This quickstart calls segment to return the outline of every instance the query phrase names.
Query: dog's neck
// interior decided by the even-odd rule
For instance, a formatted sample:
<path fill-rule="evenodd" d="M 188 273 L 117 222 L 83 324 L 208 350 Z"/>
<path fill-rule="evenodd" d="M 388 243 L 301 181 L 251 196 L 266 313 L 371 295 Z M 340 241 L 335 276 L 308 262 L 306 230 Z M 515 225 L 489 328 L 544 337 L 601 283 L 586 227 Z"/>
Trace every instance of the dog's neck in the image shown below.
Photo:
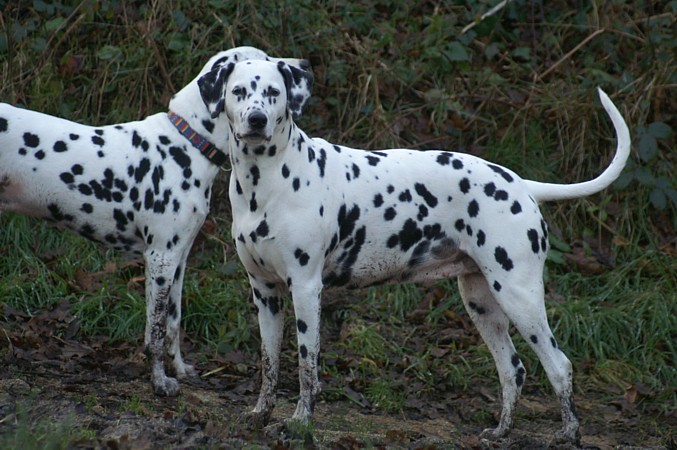
<path fill-rule="evenodd" d="M 210 142 L 222 152 L 227 154 L 229 149 L 229 129 L 228 124 L 223 115 L 216 119 L 212 119 L 209 112 L 203 102 L 198 88 L 197 78 L 182 89 L 170 100 L 169 107 L 170 111 L 182 117 L 190 126 L 194 130 L 201 136 Z"/>
<path fill-rule="evenodd" d="M 229 141 L 229 149 L 232 169 L 231 182 L 236 181 L 238 186 L 238 191 L 249 197 L 253 192 L 257 192 L 257 197 L 273 195 L 278 189 L 275 179 L 282 178 L 281 169 L 284 164 L 294 167 L 300 167 L 301 161 L 295 163 L 289 162 L 294 159 L 308 160 L 304 146 L 302 155 L 301 146 L 296 147 L 296 143 L 300 138 L 302 141 L 309 140 L 290 118 L 277 127 L 271 141 L 256 145 L 248 144 L 241 140 L 236 138 L 231 130 L 232 137 Z M 260 179 L 264 175 L 268 181 L 264 184 L 270 188 L 270 192 L 263 192 Z"/>

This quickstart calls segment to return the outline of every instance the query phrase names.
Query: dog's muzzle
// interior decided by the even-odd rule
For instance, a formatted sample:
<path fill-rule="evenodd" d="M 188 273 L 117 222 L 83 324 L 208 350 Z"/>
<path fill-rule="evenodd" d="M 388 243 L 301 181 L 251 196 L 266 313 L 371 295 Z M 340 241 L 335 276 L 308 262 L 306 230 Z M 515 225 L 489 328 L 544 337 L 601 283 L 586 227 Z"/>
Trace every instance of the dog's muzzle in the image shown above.
<path fill-rule="evenodd" d="M 271 141 L 271 136 L 267 136 L 265 131 L 268 124 L 268 117 L 262 111 L 254 111 L 247 117 L 248 131 L 247 133 L 238 135 L 238 139 L 243 140 L 248 143 L 253 144 L 259 143 L 263 141 Z"/>

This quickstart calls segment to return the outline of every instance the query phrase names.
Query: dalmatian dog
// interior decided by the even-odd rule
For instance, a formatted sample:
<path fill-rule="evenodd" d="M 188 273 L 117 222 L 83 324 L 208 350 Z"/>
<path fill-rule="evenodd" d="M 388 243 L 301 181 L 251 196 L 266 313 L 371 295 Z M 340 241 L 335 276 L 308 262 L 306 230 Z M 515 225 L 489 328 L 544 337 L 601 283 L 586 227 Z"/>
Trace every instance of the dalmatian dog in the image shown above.
<path fill-rule="evenodd" d="M 274 406 L 283 324 L 283 295 L 291 293 L 298 337 L 300 396 L 292 420 L 309 422 L 320 386 L 318 374 L 320 298 L 323 288 L 357 288 L 389 282 L 427 281 L 458 276 L 463 303 L 495 359 L 502 388 L 502 408 L 499 425 L 482 433 L 491 440 L 505 436 L 512 427 L 517 398 L 525 379 L 525 370 L 508 333 L 511 321 L 538 356 L 560 401 L 563 421 L 561 437 L 574 442 L 579 439 L 579 424 L 573 403 L 572 366 L 555 339 L 546 319 L 542 273 L 548 249 L 548 228 L 539 211 L 539 202 L 588 196 L 605 188 L 621 173 L 630 152 L 629 128 L 609 98 L 600 90 L 601 103 L 613 122 L 619 143 L 612 164 L 595 180 L 569 185 L 548 184 L 524 179 L 508 169 L 467 154 L 445 151 L 419 151 L 403 149 L 368 151 L 349 148 L 308 136 L 293 122 L 305 102 L 289 89 L 299 83 L 310 88 L 312 80 L 310 73 L 282 62 L 247 61 L 227 64 L 223 99 L 232 137 L 229 143 L 232 168 L 229 194 L 234 217 L 232 228 L 238 254 L 247 271 L 257 309 L 262 341 L 262 388 L 255 408 L 249 415 L 249 420 L 265 425 Z"/>
<path fill-rule="evenodd" d="M 209 210 L 212 185 L 221 165 L 228 161 L 229 125 L 224 117 L 213 119 L 202 99 L 202 95 L 210 95 L 209 85 L 217 85 L 224 66 L 237 61 L 253 59 L 267 60 L 307 68 L 307 61 L 271 58 L 262 51 L 251 47 L 241 47 L 218 53 L 212 57 L 197 77 L 171 99 L 168 113 L 159 113 L 140 121 L 97 127 L 88 126 L 0 103 L 0 210 L 13 211 L 45 219 L 113 249 L 144 256 L 145 266 L 147 313 L 145 343 L 151 366 L 151 379 L 155 394 L 171 396 L 179 394 L 179 382 L 165 374 L 164 359 L 165 351 L 178 378 L 195 374 L 193 367 L 184 363 L 180 352 L 179 337 L 182 286 L 187 256 Z M 203 83 L 202 93 L 198 85 L 198 78 Z M 222 97 L 220 90 L 211 95 Z"/>

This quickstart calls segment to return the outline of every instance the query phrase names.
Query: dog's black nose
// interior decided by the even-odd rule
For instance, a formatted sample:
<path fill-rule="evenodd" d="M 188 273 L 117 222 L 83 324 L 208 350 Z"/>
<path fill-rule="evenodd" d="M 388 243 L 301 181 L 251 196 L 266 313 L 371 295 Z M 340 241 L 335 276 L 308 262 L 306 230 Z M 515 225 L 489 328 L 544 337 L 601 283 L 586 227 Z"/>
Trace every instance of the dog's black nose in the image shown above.
<path fill-rule="evenodd" d="M 248 118 L 248 122 L 250 126 L 254 129 L 261 129 L 265 127 L 267 123 L 267 117 L 264 113 L 260 112 L 253 112 Z"/>

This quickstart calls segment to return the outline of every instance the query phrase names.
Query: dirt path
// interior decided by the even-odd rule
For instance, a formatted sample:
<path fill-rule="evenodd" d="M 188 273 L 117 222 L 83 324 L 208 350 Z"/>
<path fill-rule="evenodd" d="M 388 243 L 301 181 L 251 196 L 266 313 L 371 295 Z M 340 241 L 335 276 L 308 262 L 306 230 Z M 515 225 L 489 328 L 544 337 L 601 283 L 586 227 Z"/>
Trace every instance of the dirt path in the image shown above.
<path fill-rule="evenodd" d="M 182 395 L 175 399 L 159 398 L 152 394 L 147 376 L 127 376 L 119 367 L 114 375 L 99 374 L 63 375 L 49 369 L 30 372 L 16 366 L 5 366 L 0 381 L 0 434 L 9 435 L 21 427 L 48 428 L 60 424 L 71 429 L 72 448 L 189 448 L 209 446 L 235 448 L 258 446 L 281 448 L 303 446 L 301 440 L 290 441 L 273 427 L 262 431 L 251 431 L 241 424 L 239 416 L 255 403 L 255 384 L 249 377 L 228 375 L 222 378 L 183 384 Z M 492 412 L 498 410 L 498 404 L 478 388 L 464 394 L 442 398 L 436 407 L 439 417 L 430 411 L 425 417 L 418 411 L 406 411 L 392 416 L 369 411 L 352 402 L 340 401 L 322 401 L 317 405 L 314 444 L 320 448 L 350 449 L 378 447 L 399 448 L 448 448 L 452 447 L 500 449 L 545 448 L 571 448 L 551 444 L 552 433 L 560 426 L 559 412 L 551 397 L 527 393 L 521 401 L 515 429 L 510 438 L 498 443 L 481 441 L 476 434 L 492 419 Z M 615 448 L 619 447 L 662 448 L 660 436 L 652 436 L 635 414 L 627 414 L 595 397 L 577 400 L 583 423 L 583 446 L 589 448 Z M 272 422 L 278 422 L 292 415 L 294 406 L 288 399 L 294 395 L 282 390 Z"/>
<path fill-rule="evenodd" d="M 135 449 L 166 448 L 309 448 L 346 449 L 375 448 L 426 448 L 511 449 L 572 448 L 551 443 L 553 434 L 561 425 L 558 404 L 553 394 L 526 385 L 517 412 L 515 428 L 510 437 L 500 442 L 482 441 L 478 436 L 482 429 L 495 425 L 499 405 L 497 380 L 475 380 L 467 390 L 455 389 L 421 393 L 407 398 L 400 412 L 388 414 L 352 388 L 346 377 L 322 380 L 328 388 L 316 407 L 313 440 L 288 439 L 275 424 L 292 415 L 298 386 L 294 364 L 284 364 L 273 425 L 264 430 L 251 430 L 241 422 L 240 416 L 254 405 L 258 388 L 258 356 L 239 352 L 226 357 L 201 354 L 190 348 L 184 353 L 195 362 L 203 377 L 182 384 L 182 394 L 176 398 L 159 398 L 152 393 L 145 357 L 139 349 L 127 343 L 111 345 L 104 336 L 77 340 L 68 329 L 68 310 L 58 308 L 41 317 L 28 320 L 19 313 L 5 310 L 9 323 L 0 323 L 0 434 L 0 448 L 91 448 Z M 580 386 L 576 398 L 578 411 L 582 421 L 582 443 L 584 448 L 676 448 L 677 414 L 664 414 L 664 405 L 643 405 L 641 389 L 630 389 L 625 392 L 595 392 Z"/>

